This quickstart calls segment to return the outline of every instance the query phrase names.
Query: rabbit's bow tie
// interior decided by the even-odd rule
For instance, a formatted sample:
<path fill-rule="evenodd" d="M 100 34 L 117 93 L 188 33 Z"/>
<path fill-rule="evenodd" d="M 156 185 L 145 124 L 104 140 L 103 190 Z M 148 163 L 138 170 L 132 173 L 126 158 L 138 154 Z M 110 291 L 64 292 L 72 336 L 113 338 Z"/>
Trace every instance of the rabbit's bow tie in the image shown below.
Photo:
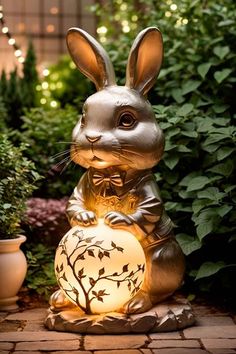
<path fill-rule="evenodd" d="M 119 187 L 122 187 L 124 183 L 123 179 L 120 173 L 119 172 L 115 172 L 113 175 L 105 174 L 99 172 L 95 172 L 93 175 L 92 180 L 95 186 L 104 185 L 108 187 L 110 185 L 111 187 L 111 185 Z"/>

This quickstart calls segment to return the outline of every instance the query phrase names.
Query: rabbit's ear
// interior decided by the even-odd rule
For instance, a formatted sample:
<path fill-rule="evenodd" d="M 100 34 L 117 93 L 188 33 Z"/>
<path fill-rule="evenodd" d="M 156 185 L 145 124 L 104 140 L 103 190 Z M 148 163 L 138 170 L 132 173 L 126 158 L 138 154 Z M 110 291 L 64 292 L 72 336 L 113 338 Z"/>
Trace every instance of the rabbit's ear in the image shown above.
<path fill-rule="evenodd" d="M 156 79 L 161 67 L 163 56 L 163 44 L 161 32 L 155 27 L 149 27 L 139 33 L 134 42 L 130 51 L 126 72 L 126 86 L 134 89 L 138 91 L 144 95 L 146 95 L 153 85 Z"/>
<path fill-rule="evenodd" d="M 113 66 L 108 55 L 104 49 L 93 37 L 83 30 L 79 28 L 69 28 L 67 35 L 67 45 L 71 56 L 77 66 L 81 72 L 91 80 L 93 81 L 96 86 L 97 90 L 100 90 L 107 86 L 115 85 L 115 76 Z"/>

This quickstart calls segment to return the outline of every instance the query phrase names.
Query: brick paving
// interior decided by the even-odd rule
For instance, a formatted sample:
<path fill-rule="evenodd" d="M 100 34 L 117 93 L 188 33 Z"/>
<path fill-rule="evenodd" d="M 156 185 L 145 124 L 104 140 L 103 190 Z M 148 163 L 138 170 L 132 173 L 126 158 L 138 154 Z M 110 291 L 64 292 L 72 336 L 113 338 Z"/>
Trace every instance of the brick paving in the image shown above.
<path fill-rule="evenodd" d="M 0 354 L 80 354 L 185 354 L 236 354 L 236 327 L 235 318 L 228 313 L 220 312 L 207 307 L 202 306 L 195 309 L 197 320 L 196 325 L 190 328 L 173 332 L 163 333 L 141 334 L 113 335 L 83 335 L 72 333 L 49 331 L 44 327 L 43 322 L 47 312 L 47 308 L 43 307 L 12 313 L 0 312 Z"/>

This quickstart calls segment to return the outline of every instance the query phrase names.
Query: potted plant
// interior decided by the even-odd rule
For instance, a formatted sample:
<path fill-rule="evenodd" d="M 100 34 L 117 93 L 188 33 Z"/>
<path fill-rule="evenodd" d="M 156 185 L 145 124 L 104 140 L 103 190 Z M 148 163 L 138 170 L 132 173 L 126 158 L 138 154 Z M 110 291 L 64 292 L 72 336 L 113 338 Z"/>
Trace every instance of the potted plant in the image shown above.
<path fill-rule="evenodd" d="M 20 250 L 20 246 L 26 239 L 25 235 L 21 235 L 20 223 L 25 214 L 26 202 L 29 197 L 35 188 L 35 182 L 40 178 L 35 169 L 34 164 L 23 155 L 26 145 L 22 144 L 18 147 L 14 146 L 9 140 L 5 134 L 0 134 L 0 310 L 13 310 L 19 306 L 15 303 L 18 299 L 17 294 L 24 280 L 27 269 L 26 259 L 23 252 Z"/>

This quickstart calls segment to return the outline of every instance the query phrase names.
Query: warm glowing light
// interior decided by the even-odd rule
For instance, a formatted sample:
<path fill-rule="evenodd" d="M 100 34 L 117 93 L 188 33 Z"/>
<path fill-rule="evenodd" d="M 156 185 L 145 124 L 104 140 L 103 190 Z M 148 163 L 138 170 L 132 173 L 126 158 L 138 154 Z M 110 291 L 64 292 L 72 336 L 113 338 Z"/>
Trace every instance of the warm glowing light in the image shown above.
<path fill-rule="evenodd" d="M 18 60 L 21 64 L 22 63 L 25 61 L 24 57 L 20 56 L 19 58 L 18 56 Z"/>
<path fill-rule="evenodd" d="M 46 31 L 49 33 L 51 33 L 55 31 L 55 26 L 51 24 L 50 24 L 46 26 Z"/>
<path fill-rule="evenodd" d="M 44 90 L 43 93 L 44 96 L 49 97 L 51 96 L 51 92 L 48 90 Z"/>
<path fill-rule="evenodd" d="M 172 4 L 171 3 L 170 8 L 172 11 L 176 11 L 177 9 L 177 5 L 176 4 Z"/>
<path fill-rule="evenodd" d="M 49 70 L 45 68 L 43 71 L 43 76 L 46 76 L 44 77 L 48 76 L 50 72 L 49 71 Z"/>
<path fill-rule="evenodd" d="M 122 11 L 126 11 L 127 9 L 127 5 L 128 4 L 125 3 L 121 4 L 120 9 Z"/>
<path fill-rule="evenodd" d="M 9 45 L 14 45 L 15 43 L 15 39 L 14 38 L 10 38 L 8 41 Z"/>
<path fill-rule="evenodd" d="M 103 43 L 105 43 L 107 40 L 105 36 L 101 36 L 100 38 L 100 42 Z"/>
<path fill-rule="evenodd" d="M 16 57 L 20 57 L 22 53 L 23 52 L 19 49 L 17 49 L 17 51 L 16 49 L 14 53 Z"/>
<path fill-rule="evenodd" d="M 49 85 L 48 82 L 44 81 L 43 83 L 42 81 L 42 88 L 44 89 L 48 89 Z"/>
<path fill-rule="evenodd" d="M 5 27 L 2 27 L 2 33 L 4 33 L 4 34 L 8 33 L 9 30 L 7 26 L 3 26 Z"/>
<path fill-rule="evenodd" d="M 97 33 L 100 34 L 106 34 L 107 32 L 107 28 L 104 26 L 99 27 L 97 29 Z"/>
<path fill-rule="evenodd" d="M 54 108 L 57 107 L 58 103 L 57 102 L 53 100 L 53 101 L 50 102 L 50 106 Z"/>
<path fill-rule="evenodd" d="M 58 14 L 59 10 L 57 7 L 53 7 L 50 9 L 50 13 L 54 15 L 57 14 Z"/>
<path fill-rule="evenodd" d="M 63 87 L 63 85 L 61 81 L 59 81 L 58 83 L 57 81 L 56 87 L 59 89 Z"/>
<path fill-rule="evenodd" d="M 1 12 L 0 14 L 0 19 L 4 18 L 3 17 L 3 14 Z"/>
<path fill-rule="evenodd" d="M 126 20 L 124 20 L 121 22 L 122 26 L 128 26 L 129 24 L 130 23 Z"/>
<path fill-rule="evenodd" d="M 125 34 L 126 33 L 130 32 L 130 27 L 128 26 L 123 26 L 122 30 Z"/>
<path fill-rule="evenodd" d="M 165 14 L 166 17 L 171 17 L 172 15 L 170 11 L 166 11 Z"/>
<path fill-rule="evenodd" d="M 137 15 L 133 15 L 131 18 L 132 21 L 136 22 L 138 20 L 138 16 Z"/>
<path fill-rule="evenodd" d="M 41 91 L 42 89 L 41 85 L 36 85 L 36 89 L 37 91 Z"/>
<path fill-rule="evenodd" d="M 180 27 L 182 24 L 182 18 L 179 18 L 176 22 L 175 27 Z"/>
<path fill-rule="evenodd" d="M 41 98 L 40 101 L 40 103 L 44 105 L 45 103 L 46 105 L 47 100 L 45 98 Z"/>
<path fill-rule="evenodd" d="M 75 69 L 76 67 L 75 63 L 71 61 L 69 65 L 71 69 Z"/>
<path fill-rule="evenodd" d="M 55 90 L 56 88 L 56 84 L 55 83 L 51 83 L 49 86 L 50 90 Z"/>
<path fill-rule="evenodd" d="M 61 240 L 56 252 L 55 263 L 55 271 L 58 283 L 68 299 L 88 313 L 103 313 L 117 310 L 132 297 L 140 288 L 144 279 L 145 257 L 142 247 L 136 238 L 130 232 L 111 228 L 103 223 L 103 219 L 100 219 L 98 225 L 86 227 L 78 226 L 73 227 Z"/>
<path fill-rule="evenodd" d="M 184 25 L 188 24 L 188 18 L 187 20 L 186 18 L 182 20 L 182 22 Z"/>
<path fill-rule="evenodd" d="M 58 73 L 54 73 L 51 75 L 51 79 L 54 81 L 58 80 L 59 78 L 59 74 Z"/>

